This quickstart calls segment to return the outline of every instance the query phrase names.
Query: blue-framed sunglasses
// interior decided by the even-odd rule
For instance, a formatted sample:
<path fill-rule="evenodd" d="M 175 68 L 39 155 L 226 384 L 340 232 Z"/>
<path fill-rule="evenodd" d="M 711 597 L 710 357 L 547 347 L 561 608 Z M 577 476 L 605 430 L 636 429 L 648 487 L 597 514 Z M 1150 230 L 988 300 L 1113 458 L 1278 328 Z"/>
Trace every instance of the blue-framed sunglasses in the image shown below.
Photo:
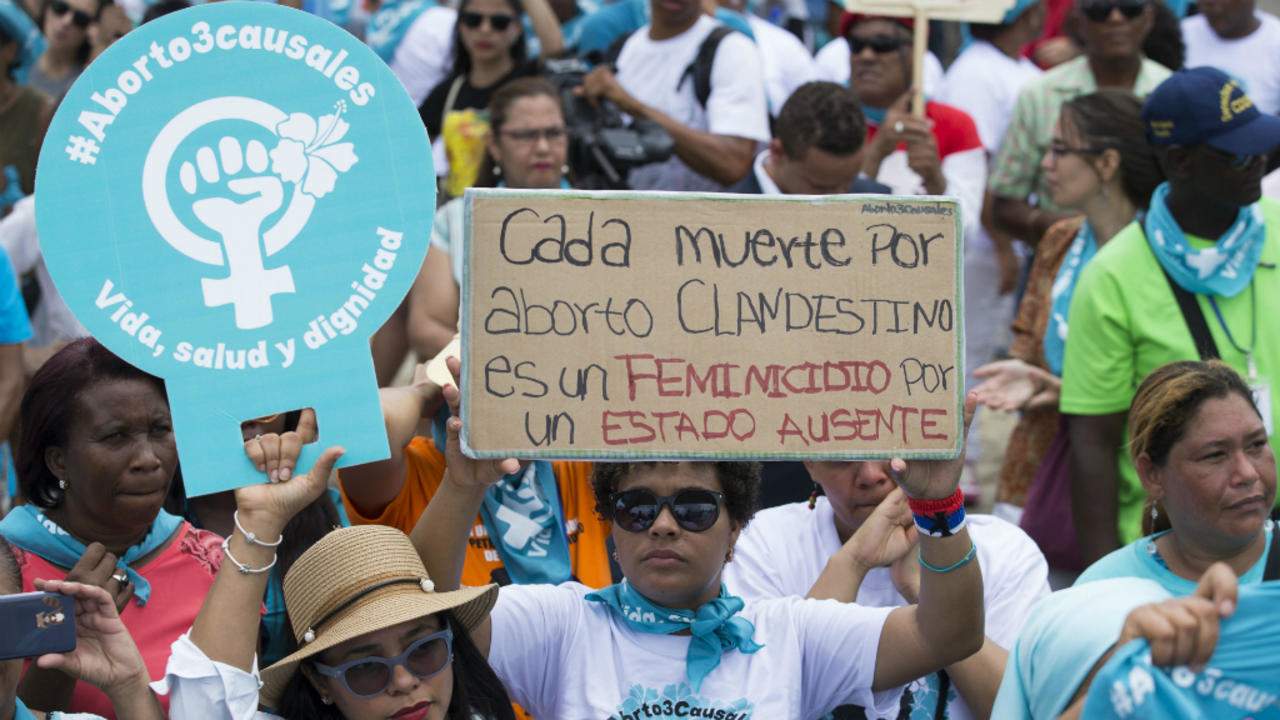
<path fill-rule="evenodd" d="M 440 631 L 424 637 L 414 642 L 401 654 L 391 658 L 376 656 L 364 657 L 331 667 L 318 662 L 312 663 L 315 670 L 322 675 L 339 679 L 350 693 L 361 698 L 373 697 L 384 692 L 390 684 L 395 667 L 403 665 L 409 672 L 419 679 L 427 679 L 441 673 L 451 662 L 453 634 L 448 627 Z"/>

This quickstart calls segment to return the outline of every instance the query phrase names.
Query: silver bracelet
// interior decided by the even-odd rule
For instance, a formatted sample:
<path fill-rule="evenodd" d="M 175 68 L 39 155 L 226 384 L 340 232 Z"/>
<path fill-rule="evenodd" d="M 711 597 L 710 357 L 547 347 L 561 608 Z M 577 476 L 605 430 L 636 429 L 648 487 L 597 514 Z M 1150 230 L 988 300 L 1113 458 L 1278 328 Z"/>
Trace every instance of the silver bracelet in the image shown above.
<path fill-rule="evenodd" d="M 279 556 L 273 554 L 273 558 L 270 564 L 262 568 L 254 569 L 240 562 L 231 555 L 229 548 L 229 538 L 224 540 L 221 546 L 224 554 L 224 559 L 230 561 L 242 575 L 257 574 L 268 572 L 275 566 Z"/>
<path fill-rule="evenodd" d="M 252 532 L 246 531 L 239 522 L 238 517 L 238 508 L 233 514 L 233 521 L 236 529 L 240 531 L 249 545 L 257 545 L 267 547 L 278 547 L 283 541 L 283 533 L 275 542 L 268 542 L 261 540 Z"/>

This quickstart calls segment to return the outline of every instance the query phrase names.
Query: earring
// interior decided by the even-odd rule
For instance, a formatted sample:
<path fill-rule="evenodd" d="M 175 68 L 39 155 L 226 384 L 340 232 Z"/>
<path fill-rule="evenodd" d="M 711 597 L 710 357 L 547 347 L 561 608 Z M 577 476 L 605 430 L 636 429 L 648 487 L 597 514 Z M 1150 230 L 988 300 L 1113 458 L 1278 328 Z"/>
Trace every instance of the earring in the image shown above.
<path fill-rule="evenodd" d="M 332 701 L 327 695 L 321 694 L 320 699 L 323 705 L 332 705 Z"/>
<path fill-rule="evenodd" d="M 616 563 L 620 563 L 619 558 L 617 553 L 616 550 L 611 552 L 611 556 L 612 560 Z"/>
<path fill-rule="evenodd" d="M 568 164 L 563 164 L 561 170 L 562 175 L 566 175 L 570 172 L 570 168 Z"/>
<path fill-rule="evenodd" d="M 58 479 L 58 485 L 60 489 L 65 491 L 68 487 L 68 484 L 65 479 Z"/>
<path fill-rule="evenodd" d="M 811 493 L 808 500 L 808 507 L 811 511 L 815 509 L 817 500 L 819 493 L 819 485 L 815 482 Z"/>
<path fill-rule="evenodd" d="M 1158 514 L 1157 507 L 1154 501 L 1153 501 L 1150 514 L 1152 526 L 1157 522 Z"/>
<path fill-rule="evenodd" d="M 500 166 L 495 163 L 493 167 L 493 171 L 494 175 L 500 177 L 502 174 L 502 170 Z"/>
<path fill-rule="evenodd" d="M 734 557 L 734 549 L 730 548 L 725 558 L 726 563 L 733 561 Z"/>

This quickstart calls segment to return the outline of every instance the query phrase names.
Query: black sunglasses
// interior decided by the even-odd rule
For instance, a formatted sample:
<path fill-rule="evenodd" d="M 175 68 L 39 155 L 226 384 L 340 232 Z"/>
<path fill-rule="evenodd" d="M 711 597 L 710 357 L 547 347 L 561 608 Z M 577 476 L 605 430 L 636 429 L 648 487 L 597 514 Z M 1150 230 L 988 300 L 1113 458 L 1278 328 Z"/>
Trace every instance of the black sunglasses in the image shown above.
<path fill-rule="evenodd" d="M 1111 15 L 1112 11 L 1118 9 L 1125 19 L 1134 19 L 1141 15 L 1148 3 L 1144 0 L 1122 0 L 1116 1 L 1091 2 L 1082 6 L 1082 12 L 1090 20 L 1096 22 L 1105 22 Z"/>
<path fill-rule="evenodd" d="M 471 29 L 479 28 L 487 18 L 491 28 L 498 32 L 505 31 L 511 24 L 514 20 L 513 16 L 506 14 L 494 14 L 488 15 L 481 13 L 468 11 L 459 13 L 459 21 L 465 26 Z"/>
<path fill-rule="evenodd" d="M 875 54 L 885 54 L 897 51 L 909 42 L 903 38 L 886 35 L 879 35 L 867 37 L 862 37 L 851 35 L 846 38 L 852 52 L 855 56 L 869 46 Z"/>
<path fill-rule="evenodd" d="M 68 3 L 63 0 L 49 0 L 49 7 L 56 16 L 64 16 L 68 11 L 72 11 L 72 20 L 75 25 L 83 30 L 91 24 L 93 19 L 90 14 L 78 9 L 73 9 Z"/>
<path fill-rule="evenodd" d="M 659 496 L 646 489 L 634 489 L 612 495 L 613 513 L 613 522 L 627 532 L 642 532 L 648 530 L 656 520 L 664 506 L 669 507 L 677 523 L 687 531 L 702 532 L 713 526 L 718 519 L 724 500 L 723 493 L 697 488 L 687 488 L 669 496 Z"/>

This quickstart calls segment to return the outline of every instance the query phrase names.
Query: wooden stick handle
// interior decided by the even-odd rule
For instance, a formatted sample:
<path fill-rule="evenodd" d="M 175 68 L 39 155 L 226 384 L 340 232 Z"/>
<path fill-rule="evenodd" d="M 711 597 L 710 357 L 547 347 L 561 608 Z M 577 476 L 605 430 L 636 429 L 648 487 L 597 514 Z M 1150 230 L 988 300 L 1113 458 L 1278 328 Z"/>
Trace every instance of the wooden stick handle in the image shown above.
<path fill-rule="evenodd" d="M 917 8 L 915 13 L 913 35 L 913 64 L 912 83 L 913 91 L 912 112 L 915 117 L 921 118 L 925 117 L 925 107 L 923 81 L 924 55 L 927 49 L 928 16 L 923 9 Z"/>

